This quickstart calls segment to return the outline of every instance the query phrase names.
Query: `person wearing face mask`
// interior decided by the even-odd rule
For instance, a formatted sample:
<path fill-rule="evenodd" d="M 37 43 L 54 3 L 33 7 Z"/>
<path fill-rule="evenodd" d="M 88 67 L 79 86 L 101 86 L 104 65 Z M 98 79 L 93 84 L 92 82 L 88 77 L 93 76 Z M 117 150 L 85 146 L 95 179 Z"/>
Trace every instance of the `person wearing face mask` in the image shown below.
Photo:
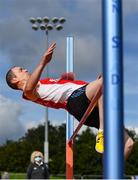
<path fill-rule="evenodd" d="M 27 170 L 27 179 L 49 179 L 49 174 L 47 165 L 44 162 L 44 158 L 43 154 L 39 151 L 34 151 L 31 155 L 31 162 L 28 167 Z"/>

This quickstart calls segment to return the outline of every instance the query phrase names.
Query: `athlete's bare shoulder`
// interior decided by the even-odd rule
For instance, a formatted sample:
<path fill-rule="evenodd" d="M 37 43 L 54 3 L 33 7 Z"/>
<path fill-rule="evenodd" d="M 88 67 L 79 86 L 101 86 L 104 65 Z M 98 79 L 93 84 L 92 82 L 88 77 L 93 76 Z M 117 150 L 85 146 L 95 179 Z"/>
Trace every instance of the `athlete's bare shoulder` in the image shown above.
<path fill-rule="evenodd" d="M 35 101 L 39 98 L 40 98 L 39 94 L 38 94 L 37 90 L 39 87 L 39 82 L 38 84 L 34 90 L 32 91 L 23 91 L 23 96 L 29 100 L 34 101 Z"/>

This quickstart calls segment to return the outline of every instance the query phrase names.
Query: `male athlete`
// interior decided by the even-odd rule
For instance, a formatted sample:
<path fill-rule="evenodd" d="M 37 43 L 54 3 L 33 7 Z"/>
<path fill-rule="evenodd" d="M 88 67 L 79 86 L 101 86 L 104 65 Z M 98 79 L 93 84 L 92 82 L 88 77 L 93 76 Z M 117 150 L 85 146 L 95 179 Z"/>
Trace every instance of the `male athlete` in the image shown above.
<path fill-rule="evenodd" d="M 59 109 L 57 108 L 62 108 L 67 110 L 71 114 L 79 121 L 85 112 L 90 103 L 91 100 L 95 94 L 96 90 L 102 85 L 102 77 L 92 82 L 88 83 L 84 81 L 74 79 L 74 73 L 65 73 L 58 79 L 47 78 L 40 80 L 41 75 L 43 70 L 52 59 L 53 52 L 56 46 L 56 43 L 53 43 L 44 54 L 41 59 L 38 65 L 31 74 L 27 70 L 20 67 L 14 67 L 9 70 L 6 75 L 6 79 L 7 83 L 10 87 L 14 89 L 23 91 L 23 98 L 30 101 L 49 107 Z M 99 130 L 96 139 L 96 144 L 95 148 L 98 153 L 103 153 L 104 149 L 103 142 L 103 99 L 102 94 L 95 107 L 87 119 L 85 125 L 97 128 Z M 125 158 L 127 158 L 131 151 L 133 146 L 133 141 L 125 131 Z"/>

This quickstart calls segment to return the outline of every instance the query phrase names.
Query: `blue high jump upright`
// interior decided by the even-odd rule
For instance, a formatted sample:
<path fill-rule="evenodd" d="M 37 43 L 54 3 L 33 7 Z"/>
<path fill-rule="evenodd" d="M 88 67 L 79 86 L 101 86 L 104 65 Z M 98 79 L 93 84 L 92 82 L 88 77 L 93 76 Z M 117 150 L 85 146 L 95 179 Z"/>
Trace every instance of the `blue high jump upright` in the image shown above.
<path fill-rule="evenodd" d="M 122 179 L 124 172 L 124 158 L 123 151 L 124 153 L 123 124 L 123 55 L 122 20 L 122 0 L 102 0 L 102 14 L 103 20 L 102 18 L 103 38 L 103 66 L 104 88 L 104 136 L 105 140 L 104 145 L 105 143 L 104 162 L 104 179 Z"/>
<path fill-rule="evenodd" d="M 73 179 L 73 141 L 69 142 L 69 140 L 73 133 L 74 121 L 74 120 L 73 116 L 68 113 L 67 113 L 66 130 L 66 179 Z M 73 37 L 67 37 L 66 42 L 66 70 L 67 74 L 69 72 L 73 72 L 73 59 L 74 61 L 73 56 L 74 56 L 73 51 Z"/>

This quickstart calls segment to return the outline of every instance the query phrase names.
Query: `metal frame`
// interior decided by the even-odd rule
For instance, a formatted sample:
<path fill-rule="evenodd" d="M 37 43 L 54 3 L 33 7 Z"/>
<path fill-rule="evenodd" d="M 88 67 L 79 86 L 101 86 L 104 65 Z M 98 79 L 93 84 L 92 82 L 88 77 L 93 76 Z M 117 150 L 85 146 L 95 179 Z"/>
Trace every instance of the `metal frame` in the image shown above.
<path fill-rule="evenodd" d="M 69 141 L 69 140 L 73 133 L 74 121 L 74 119 L 72 115 L 70 115 L 67 111 L 67 115 L 66 130 L 66 178 L 69 179 L 73 179 L 73 140 L 70 144 Z M 67 74 L 69 72 L 73 72 L 73 65 L 74 57 L 73 52 L 74 48 L 73 37 L 67 37 L 66 40 L 66 70 Z"/>
<path fill-rule="evenodd" d="M 102 8 L 103 36 L 102 34 L 103 40 L 103 66 L 104 88 L 104 137 L 105 141 L 104 162 L 104 179 L 122 179 L 124 172 L 124 158 L 123 154 L 124 150 L 123 127 L 123 53 L 122 30 L 122 0 L 102 0 Z"/>

